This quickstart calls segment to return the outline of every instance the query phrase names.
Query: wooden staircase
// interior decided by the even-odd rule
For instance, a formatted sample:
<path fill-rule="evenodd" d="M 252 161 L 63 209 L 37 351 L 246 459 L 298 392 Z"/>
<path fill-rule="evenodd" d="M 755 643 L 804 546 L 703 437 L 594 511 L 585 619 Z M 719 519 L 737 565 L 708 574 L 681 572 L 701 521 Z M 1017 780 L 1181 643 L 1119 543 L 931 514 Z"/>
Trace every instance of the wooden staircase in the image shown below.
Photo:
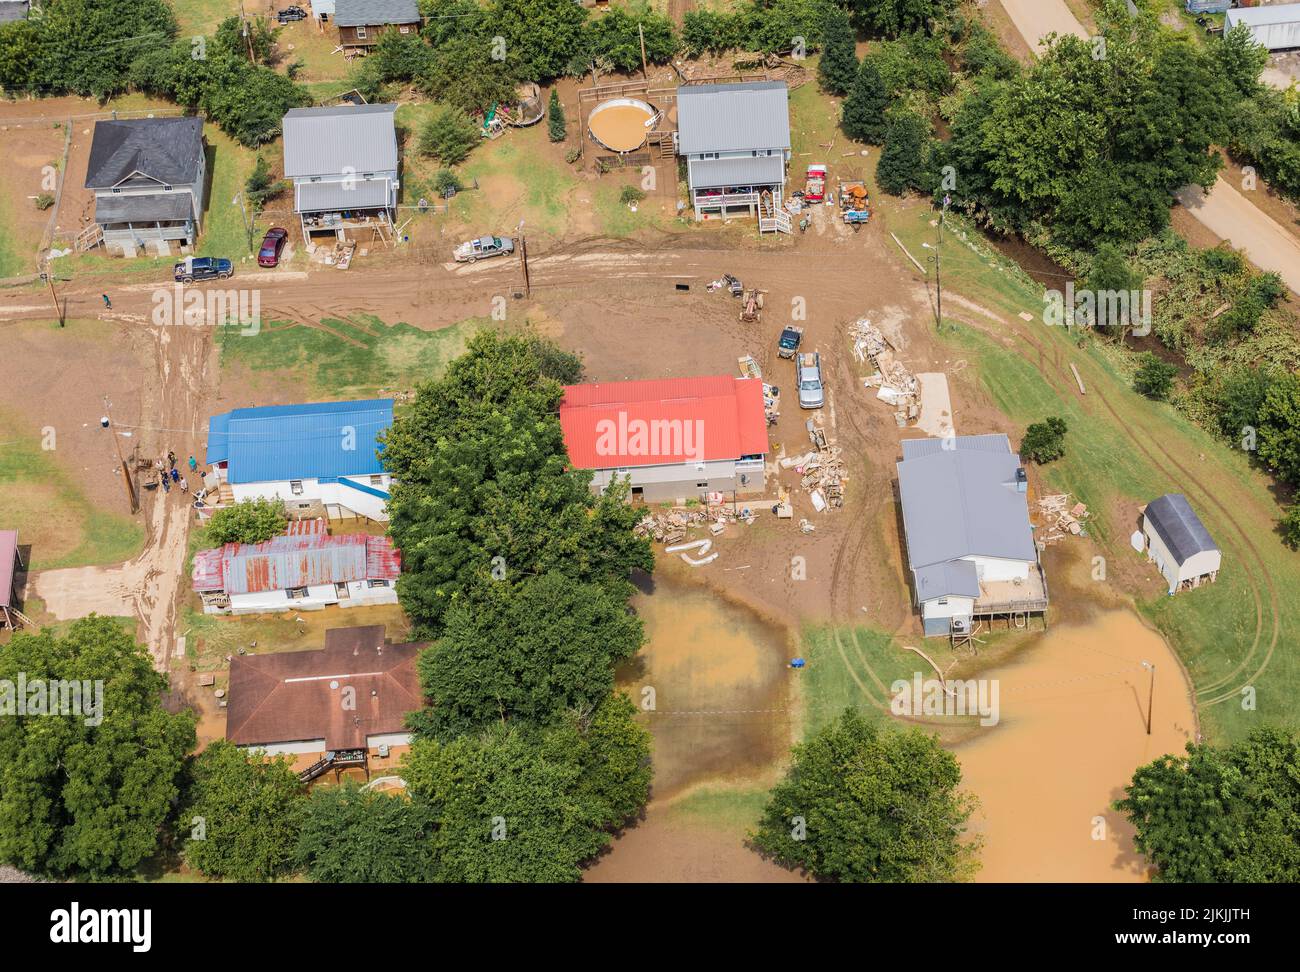
<path fill-rule="evenodd" d="M 74 245 L 77 252 L 86 252 L 98 246 L 103 241 L 103 232 L 101 226 L 93 222 L 77 235 Z"/>

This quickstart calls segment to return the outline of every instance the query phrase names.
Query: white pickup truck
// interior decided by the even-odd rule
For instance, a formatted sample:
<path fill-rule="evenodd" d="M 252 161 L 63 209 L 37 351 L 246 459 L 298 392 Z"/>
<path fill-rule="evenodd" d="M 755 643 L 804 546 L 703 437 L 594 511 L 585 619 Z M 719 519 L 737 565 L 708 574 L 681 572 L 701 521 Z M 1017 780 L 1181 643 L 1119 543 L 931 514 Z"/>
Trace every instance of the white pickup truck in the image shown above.
<path fill-rule="evenodd" d="M 502 255 L 508 255 L 514 251 L 514 243 L 512 239 L 507 237 L 485 236 L 464 242 L 457 247 L 453 254 L 455 261 L 472 263 L 479 259 Z"/>

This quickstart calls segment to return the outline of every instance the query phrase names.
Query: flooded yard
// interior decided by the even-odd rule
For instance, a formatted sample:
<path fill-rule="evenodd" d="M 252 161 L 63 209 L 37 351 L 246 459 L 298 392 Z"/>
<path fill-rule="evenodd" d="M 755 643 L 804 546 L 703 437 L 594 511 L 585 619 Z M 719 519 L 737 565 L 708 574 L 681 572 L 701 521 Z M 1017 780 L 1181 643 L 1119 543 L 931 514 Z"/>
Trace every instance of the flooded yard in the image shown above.
<path fill-rule="evenodd" d="M 981 809 L 972 822 L 985 841 L 978 881 L 1112 882 L 1145 880 L 1145 867 L 1132 846 L 1132 829 L 1111 807 L 1136 768 L 1165 753 L 1180 753 L 1196 732 L 1195 717 L 1183 672 L 1165 640 L 1129 609 L 1102 612 L 1091 620 L 1055 626 L 1020 652 L 1016 660 L 978 675 L 1000 682 L 1000 722 L 954 750 L 962 766 L 964 786 L 980 797 Z M 1151 674 L 1141 662 L 1155 663 L 1152 735 L 1145 733 Z"/>
<path fill-rule="evenodd" d="M 668 798 L 693 784 L 707 780 L 744 778 L 764 771 L 787 755 L 791 742 L 791 706 L 788 692 L 793 672 L 786 666 L 793 653 L 786 629 L 704 590 L 658 575 L 650 592 L 639 593 L 632 604 L 645 624 L 648 644 L 637 656 L 619 669 L 618 684 L 640 706 L 647 689 L 653 690 L 654 708 L 645 717 L 654 739 L 654 800 Z"/>

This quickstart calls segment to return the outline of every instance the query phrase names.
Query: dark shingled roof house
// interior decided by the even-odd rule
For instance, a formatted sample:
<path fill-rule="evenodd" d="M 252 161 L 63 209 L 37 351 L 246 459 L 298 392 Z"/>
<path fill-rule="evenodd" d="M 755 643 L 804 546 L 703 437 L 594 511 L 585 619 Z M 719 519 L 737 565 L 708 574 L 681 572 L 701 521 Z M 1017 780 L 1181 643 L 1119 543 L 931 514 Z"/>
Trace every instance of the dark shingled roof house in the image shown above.
<path fill-rule="evenodd" d="M 201 228 L 206 171 L 202 118 L 192 117 L 167 117 L 98 121 L 95 126 L 85 186 L 95 192 L 95 219 L 107 249 L 130 257 L 142 252 L 170 256 L 173 243 L 192 247 Z"/>
<path fill-rule="evenodd" d="M 335 24 L 338 28 L 340 43 L 345 47 L 369 47 L 375 45 L 383 34 L 393 29 L 404 36 L 418 34 L 421 18 L 416 0 L 336 0 L 334 16 Z"/>

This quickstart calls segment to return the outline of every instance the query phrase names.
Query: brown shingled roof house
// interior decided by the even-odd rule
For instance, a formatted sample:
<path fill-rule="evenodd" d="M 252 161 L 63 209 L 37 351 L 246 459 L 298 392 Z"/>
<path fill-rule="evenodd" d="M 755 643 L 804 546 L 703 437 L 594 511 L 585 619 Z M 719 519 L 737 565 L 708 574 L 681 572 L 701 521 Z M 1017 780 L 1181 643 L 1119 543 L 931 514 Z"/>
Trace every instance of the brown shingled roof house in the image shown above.
<path fill-rule="evenodd" d="M 301 770 L 304 783 L 327 772 L 353 766 L 368 770 L 372 761 L 392 758 L 391 748 L 408 746 L 412 737 L 405 725 L 406 714 L 423 707 L 415 663 L 424 643 L 387 644 L 383 625 L 332 629 L 326 632 L 324 649 L 233 657 L 231 662 L 226 738 L 237 745 L 275 755 L 321 757 Z"/>

